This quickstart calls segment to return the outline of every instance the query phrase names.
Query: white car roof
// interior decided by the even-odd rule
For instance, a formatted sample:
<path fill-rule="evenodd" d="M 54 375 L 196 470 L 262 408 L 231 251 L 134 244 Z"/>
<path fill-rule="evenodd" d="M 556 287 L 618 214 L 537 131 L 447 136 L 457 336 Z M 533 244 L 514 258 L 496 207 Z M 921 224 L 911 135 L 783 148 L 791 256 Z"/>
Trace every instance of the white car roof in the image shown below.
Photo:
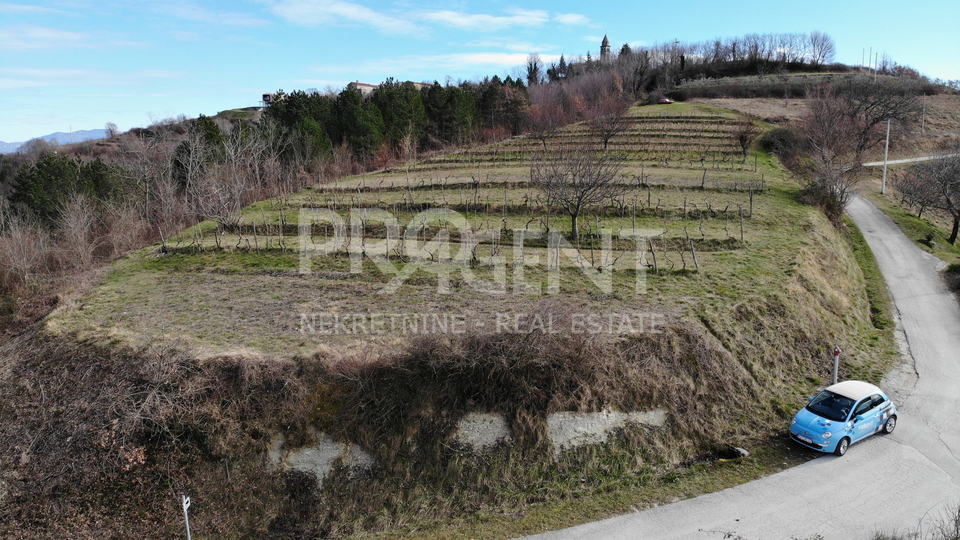
<path fill-rule="evenodd" d="M 840 382 L 825 389 L 834 393 L 847 397 L 856 401 L 861 399 L 866 396 L 873 394 L 882 393 L 882 391 L 875 385 L 862 381 L 851 380 Z"/>

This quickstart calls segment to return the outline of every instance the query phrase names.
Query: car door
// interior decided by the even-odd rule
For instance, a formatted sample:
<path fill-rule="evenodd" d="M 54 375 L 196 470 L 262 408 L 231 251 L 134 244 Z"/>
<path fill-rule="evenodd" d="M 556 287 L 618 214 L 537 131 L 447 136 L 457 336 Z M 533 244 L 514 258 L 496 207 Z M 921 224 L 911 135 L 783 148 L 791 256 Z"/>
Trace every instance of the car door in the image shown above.
<path fill-rule="evenodd" d="M 880 409 L 879 405 L 885 401 L 878 395 L 871 395 L 861 400 L 855 407 L 851 420 L 854 424 L 853 428 L 852 441 L 857 441 L 873 434 L 880 428 Z M 862 419 L 856 419 L 859 415 Z"/>

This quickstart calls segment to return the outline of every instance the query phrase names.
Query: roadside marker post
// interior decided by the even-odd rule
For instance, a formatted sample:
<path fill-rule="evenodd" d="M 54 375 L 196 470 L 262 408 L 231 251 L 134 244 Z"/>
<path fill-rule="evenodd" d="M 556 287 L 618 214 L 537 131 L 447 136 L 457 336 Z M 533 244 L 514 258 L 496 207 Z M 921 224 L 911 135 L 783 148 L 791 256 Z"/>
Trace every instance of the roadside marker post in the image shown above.
<path fill-rule="evenodd" d="M 842 351 L 839 346 L 835 346 L 833 353 L 833 358 L 834 362 L 833 367 L 833 384 L 838 384 L 838 375 L 839 363 L 840 355 Z"/>
<path fill-rule="evenodd" d="M 191 502 L 190 497 L 182 496 L 182 507 L 185 519 L 186 528 L 187 536 L 187 540 L 191 540 L 191 534 L 189 520 L 189 515 L 188 510 L 190 506 Z"/>

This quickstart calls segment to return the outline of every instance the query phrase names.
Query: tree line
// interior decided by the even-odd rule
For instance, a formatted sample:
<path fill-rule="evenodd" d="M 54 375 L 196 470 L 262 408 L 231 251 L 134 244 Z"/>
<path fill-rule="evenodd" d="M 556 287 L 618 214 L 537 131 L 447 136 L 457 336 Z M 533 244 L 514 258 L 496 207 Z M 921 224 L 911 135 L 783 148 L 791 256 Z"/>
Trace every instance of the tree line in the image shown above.
<path fill-rule="evenodd" d="M 833 66 L 836 52 L 835 42 L 830 36 L 822 32 L 815 31 L 810 33 L 756 34 L 698 42 L 675 42 L 635 48 L 626 43 L 610 59 L 595 59 L 588 52 L 585 56 L 574 56 L 569 59 L 562 55 L 558 61 L 545 66 L 538 55 L 531 55 L 526 66 L 527 85 L 534 86 L 538 84 L 568 81 L 595 71 L 616 71 L 625 82 L 627 89 L 636 100 L 644 93 L 658 90 L 665 91 L 687 80 L 761 74 L 785 71 L 819 71 Z"/>
<path fill-rule="evenodd" d="M 197 120 L 166 119 L 100 143 L 112 149 L 105 157 L 84 157 L 77 154 L 78 146 L 53 146 L 41 141 L 30 142 L 18 155 L 0 157 L 5 195 L 0 206 L 0 319 L 18 318 L 37 297 L 49 294 L 74 276 L 153 241 L 163 240 L 200 221 L 213 220 L 220 235 L 238 227 L 240 210 L 255 201 L 290 194 L 330 172 L 323 169 L 324 163 L 310 162 L 294 151 L 299 138 L 269 118 L 258 122 L 215 119 L 201 115 Z"/>
<path fill-rule="evenodd" d="M 463 145 L 481 140 L 501 139 L 521 132 L 529 99 L 524 81 L 508 77 L 503 80 L 496 76 L 477 82 L 464 82 L 457 85 L 441 85 L 436 82 L 421 89 L 413 82 L 398 82 L 391 78 L 366 97 L 351 83 L 337 95 L 298 91 L 287 93 L 278 90 L 264 114 L 299 135 L 301 150 L 310 156 L 331 155 L 336 147 L 346 146 L 358 161 L 365 163 L 385 155 L 405 160 L 411 159 L 420 151 Z"/>

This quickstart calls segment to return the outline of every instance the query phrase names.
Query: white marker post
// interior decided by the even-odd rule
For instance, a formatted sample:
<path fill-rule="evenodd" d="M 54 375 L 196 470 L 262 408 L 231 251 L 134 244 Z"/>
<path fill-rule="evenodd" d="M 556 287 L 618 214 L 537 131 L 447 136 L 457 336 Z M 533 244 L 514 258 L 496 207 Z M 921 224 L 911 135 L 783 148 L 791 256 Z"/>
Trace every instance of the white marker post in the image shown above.
<path fill-rule="evenodd" d="M 841 352 L 842 352 L 839 346 L 836 346 L 833 352 L 834 365 L 833 368 L 833 384 L 837 384 L 838 380 L 838 376 L 839 362 Z"/>
<path fill-rule="evenodd" d="M 189 515 L 188 510 L 191 504 L 190 497 L 182 496 L 182 507 L 185 519 L 186 528 L 187 536 L 187 540 L 191 540 L 191 534 L 189 520 Z"/>

